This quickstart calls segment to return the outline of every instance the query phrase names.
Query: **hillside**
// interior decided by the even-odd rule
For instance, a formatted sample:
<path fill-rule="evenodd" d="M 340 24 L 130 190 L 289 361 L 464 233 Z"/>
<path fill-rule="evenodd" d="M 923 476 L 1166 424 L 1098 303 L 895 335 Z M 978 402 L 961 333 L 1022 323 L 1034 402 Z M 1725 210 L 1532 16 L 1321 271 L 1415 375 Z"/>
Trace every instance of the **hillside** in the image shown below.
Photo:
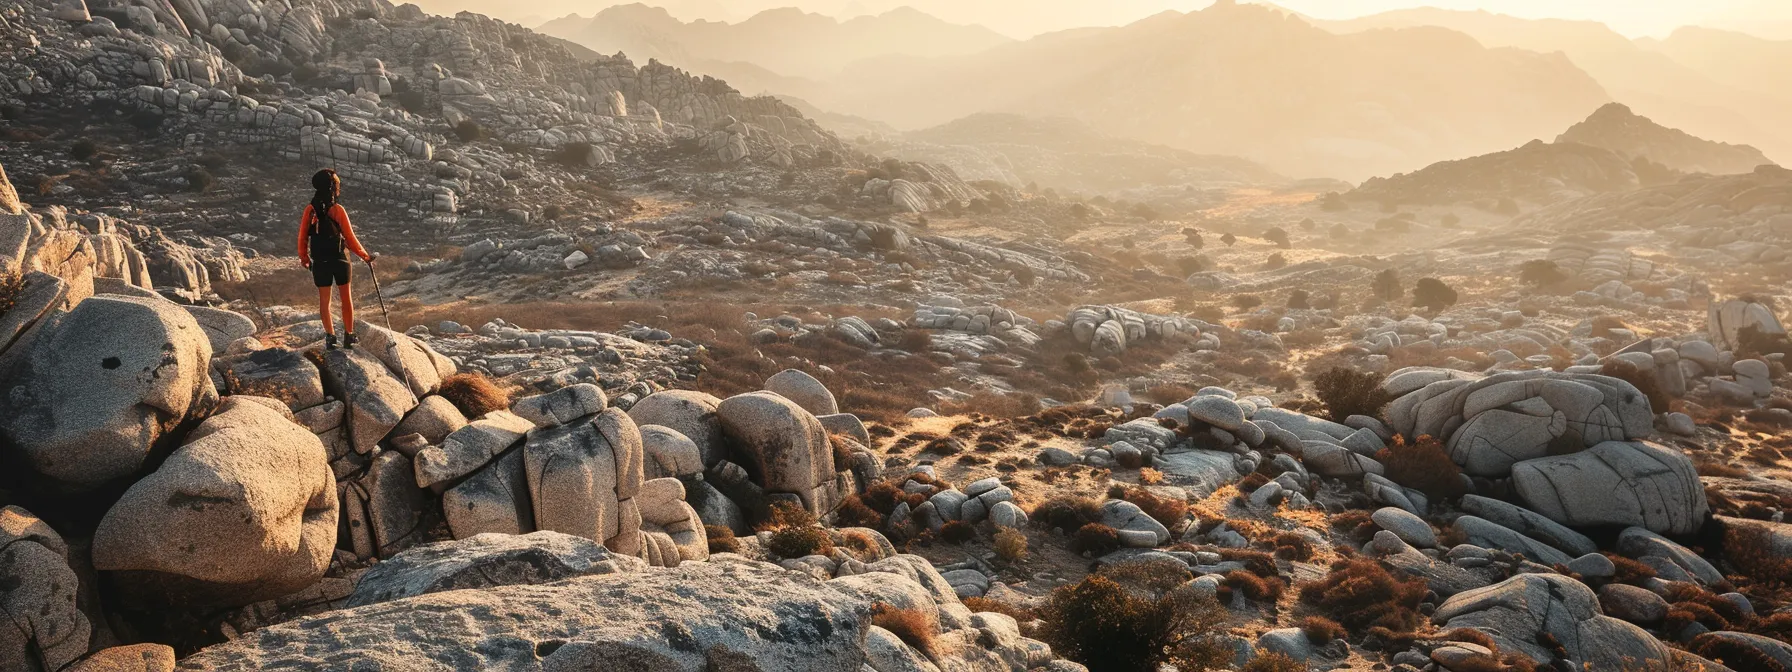
<path fill-rule="evenodd" d="M 1640 181 L 1630 161 L 1609 150 L 1573 143 L 1547 143 L 1537 140 L 1516 149 L 1434 164 L 1421 170 L 1368 180 L 1350 194 L 1352 198 L 1399 204 L 1431 204 L 1482 203 L 1503 198 L 1512 198 L 1532 202 L 1552 203 L 1593 194 L 1633 190 L 1640 186 Z"/>
<path fill-rule="evenodd" d="M 1323 28 L 1345 34 L 1392 28 L 1439 27 L 1460 32 L 1489 47 L 1511 47 L 1544 54 L 1561 53 L 1605 88 L 1614 99 L 1626 102 L 1640 114 L 1706 139 L 1757 146 L 1770 156 L 1792 156 L 1792 135 L 1782 121 L 1792 117 L 1792 96 L 1774 90 L 1792 68 L 1792 59 L 1781 54 L 1782 75 L 1776 80 L 1770 68 L 1759 64 L 1774 62 L 1761 47 L 1775 43 L 1721 31 L 1682 29 L 1671 43 L 1656 44 L 1647 40 L 1633 41 L 1597 21 L 1533 20 L 1482 11 L 1457 11 L 1423 8 L 1395 11 L 1347 21 L 1317 23 Z"/>
<path fill-rule="evenodd" d="M 986 112 L 907 134 L 892 142 L 867 146 L 868 150 L 911 160 L 945 164 L 967 179 L 993 179 L 1018 187 L 1030 184 L 1079 192 L 1112 193 L 1139 187 L 1224 184 L 1243 185 L 1284 185 L 1292 180 L 1250 160 L 1235 157 L 1206 155 L 1105 135 L 1079 121 L 1063 117 L 1047 118 Z"/>
<path fill-rule="evenodd" d="M 1557 138 L 1556 143 L 1576 143 L 1603 148 L 1632 159 L 1640 157 L 1679 171 L 1718 174 L 1735 174 L 1752 172 L 1755 168 L 1772 162 L 1758 150 L 1750 146 L 1721 143 L 1704 140 L 1677 129 L 1667 128 L 1636 114 L 1623 104 L 1611 103 L 1599 109 L 1585 121 L 1574 126 Z"/>
<path fill-rule="evenodd" d="M 910 8 L 898 8 L 879 15 L 841 20 L 792 8 L 766 10 L 738 23 L 701 20 L 685 23 L 662 8 L 633 4 L 607 8 L 588 18 L 572 15 L 540 25 L 539 32 L 568 39 L 607 54 L 621 51 L 637 58 L 653 58 L 686 67 L 699 68 L 706 62 L 746 62 L 785 76 L 821 76 L 833 74 L 852 61 L 888 55 L 950 56 L 974 53 L 1011 41 L 987 28 L 951 24 Z"/>
<path fill-rule="evenodd" d="M 1287 174 L 1355 179 L 1413 168 L 1450 157 L 1484 153 L 1558 131 L 1610 98 L 1597 83 L 1562 57 L 1483 47 L 1458 33 L 1430 28 L 1336 35 L 1266 7 L 1224 4 L 1188 14 L 1166 13 L 1120 28 L 1091 28 L 1054 33 L 971 56 L 939 59 L 889 58 L 858 64 L 834 80 L 835 96 L 811 101 L 822 107 L 882 120 L 904 128 L 924 128 L 980 112 L 1036 113 L 1040 111 L 1076 118 L 1105 133 L 1201 153 L 1244 156 Z"/>

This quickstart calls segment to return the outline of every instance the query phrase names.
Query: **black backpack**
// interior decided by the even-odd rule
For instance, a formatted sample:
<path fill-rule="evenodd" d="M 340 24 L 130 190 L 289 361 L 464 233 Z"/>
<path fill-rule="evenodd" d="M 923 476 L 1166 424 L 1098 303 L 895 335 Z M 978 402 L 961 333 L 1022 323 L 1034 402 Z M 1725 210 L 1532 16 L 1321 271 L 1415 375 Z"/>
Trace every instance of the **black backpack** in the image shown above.
<path fill-rule="evenodd" d="M 314 205 L 312 209 L 314 217 L 311 234 L 308 239 L 310 256 L 315 261 L 343 261 L 347 258 L 344 238 L 341 234 L 340 226 L 329 212 L 334 207 L 332 206 L 319 211 Z"/>

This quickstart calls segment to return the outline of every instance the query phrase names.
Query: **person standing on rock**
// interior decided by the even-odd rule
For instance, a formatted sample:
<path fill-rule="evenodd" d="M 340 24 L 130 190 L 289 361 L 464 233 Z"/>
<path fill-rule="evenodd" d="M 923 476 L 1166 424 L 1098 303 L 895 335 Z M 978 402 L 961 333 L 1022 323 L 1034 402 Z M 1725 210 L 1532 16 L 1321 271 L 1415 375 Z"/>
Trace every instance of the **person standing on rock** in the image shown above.
<path fill-rule="evenodd" d="M 311 271 L 319 293 L 320 315 L 326 335 L 326 348 L 333 349 L 338 345 L 330 312 L 331 286 L 337 287 L 341 306 L 341 315 L 345 330 L 342 346 L 352 349 L 356 342 L 353 300 L 350 286 L 352 271 L 346 252 L 351 251 L 370 264 L 378 257 L 368 253 L 356 239 L 347 211 L 336 201 L 340 195 L 340 180 L 335 170 L 323 169 L 311 179 L 316 194 L 302 214 L 298 242 L 298 254 L 302 265 Z"/>

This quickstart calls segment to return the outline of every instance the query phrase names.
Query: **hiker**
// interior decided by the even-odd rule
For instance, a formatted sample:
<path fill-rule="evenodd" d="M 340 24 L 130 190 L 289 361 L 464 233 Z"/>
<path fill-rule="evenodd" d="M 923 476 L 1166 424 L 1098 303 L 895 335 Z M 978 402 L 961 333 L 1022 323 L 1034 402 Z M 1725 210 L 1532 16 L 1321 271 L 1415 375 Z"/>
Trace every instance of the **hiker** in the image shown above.
<path fill-rule="evenodd" d="M 302 265 L 311 271 L 319 292 L 320 316 L 326 336 L 326 349 L 336 349 L 337 341 L 330 312 L 331 286 L 337 286 L 345 332 L 342 342 L 343 347 L 352 349 L 357 341 L 352 293 L 350 287 L 352 267 L 345 252 L 351 251 L 370 264 L 378 257 L 367 253 L 355 236 L 347 212 L 337 201 L 340 194 L 340 181 L 336 171 L 324 168 L 311 179 L 316 194 L 303 213 L 298 239 L 298 254 Z"/>

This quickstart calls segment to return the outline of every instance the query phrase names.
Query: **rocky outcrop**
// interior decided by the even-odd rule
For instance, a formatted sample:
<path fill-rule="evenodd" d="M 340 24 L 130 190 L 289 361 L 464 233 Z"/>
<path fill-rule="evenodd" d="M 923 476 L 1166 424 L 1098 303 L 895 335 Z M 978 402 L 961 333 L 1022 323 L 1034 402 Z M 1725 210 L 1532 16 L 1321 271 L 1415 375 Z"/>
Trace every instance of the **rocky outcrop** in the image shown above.
<path fill-rule="evenodd" d="M 1514 463 L 1586 448 L 1608 441 L 1622 441 L 1647 437 L 1653 430 L 1653 414 L 1647 398 L 1628 382 L 1604 376 L 1543 371 L 1503 373 L 1479 379 L 1450 374 L 1398 397 L 1386 410 L 1392 430 L 1408 437 L 1431 436 L 1445 440 L 1450 457 L 1472 476 L 1501 477 L 1511 473 Z M 1411 380 L 1424 372 L 1410 369 L 1394 372 L 1388 382 Z"/>
<path fill-rule="evenodd" d="M 1607 149 L 1576 143 L 1546 143 L 1541 140 L 1534 140 L 1520 148 L 1464 159 L 1440 162 L 1410 173 L 1369 179 L 1347 196 L 1352 199 L 1398 203 L 1447 205 L 1513 197 L 1535 202 L 1554 203 L 1592 194 L 1627 192 L 1637 189 L 1641 183 L 1629 159 Z"/>
<path fill-rule="evenodd" d="M 87 616 L 76 606 L 78 579 L 69 564 L 69 549 L 61 537 L 48 525 L 17 505 L 0 508 L 0 612 L 9 616 L 0 629 L 0 669 L 17 670 L 59 669 L 87 652 L 91 628 Z"/>
<path fill-rule="evenodd" d="M 319 618 L 268 627 L 183 660 L 184 668 L 200 670 L 261 669 L 329 660 L 336 664 L 408 668 L 454 660 L 488 670 L 517 666 L 570 669 L 620 665 L 622 669 L 684 670 L 731 669 L 857 670 L 866 665 L 883 670 L 894 654 L 924 659 L 893 638 L 872 637 L 871 614 L 878 603 L 917 610 L 936 636 L 961 646 L 942 650 L 938 664 L 975 669 L 1028 669 L 1051 662 L 1049 647 L 1020 636 L 1012 618 L 991 614 L 969 614 L 950 593 L 946 583 L 926 562 L 892 558 L 867 565 L 870 573 L 819 581 L 767 564 L 735 558 L 678 567 L 580 576 L 544 585 L 512 585 L 421 594 L 345 610 Z M 413 553 L 454 554 L 480 565 L 485 551 L 423 548 Z M 428 631 L 430 638 L 403 637 L 399 632 Z M 868 639 L 895 647 L 892 651 L 868 644 Z"/>
<path fill-rule="evenodd" d="M 73 492 L 87 491 L 134 474 L 157 446 L 166 445 L 174 429 L 189 418 L 206 413 L 218 398 L 208 371 L 212 350 L 193 317 L 170 302 L 130 297 L 104 296 L 83 300 L 70 311 L 49 316 L 0 356 L 0 380 L 5 380 L 6 393 L 0 396 L 0 446 L 41 477 L 34 486 Z"/>
<path fill-rule="evenodd" d="M 94 567 L 114 574 L 117 581 L 139 605 L 234 606 L 285 595 L 317 582 L 327 568 L 337 539 L 337 490 L 322 446 L 315 437 L 291 421 L 289 412 L 275 400 L 231 396 L 216 413 L 198 426 L 156 471 L 133 485 L 101 522 L 93 540 Z"/>
<path fill-rule="evenodd" d="M 1555 522 L 1575 527 L 1612 525 L 1635 526 L 1666 534 L 1689 534 L 1703 526 L 1709 507 L 1692 462 L 1683 453 L 1654 443 L 1610 441 L 1576 454 L 1541 458 L 1518 463 L 1512 470 L 1512 484 L 1526 506 Z"/>
<path fill-rule="evenodd" d="M 1546 635 L 1560 645 L 1575 668 L 1584 665 L 1591 669 L 1666 669 L 1670 654 L 1667 647 L 1639 627 L 1603 615 L 1594 592 L 1578 581 L 1553 574 L 1523 574 L 1491 586 L 1458 594 L 1440 605 L 1431 620 L 1442 628 L 1470 627 L 1491 635 L 1501 651 L 1524 654 L 1542 665 L 1555 658 L 1555 653 L 1539 644 Z"/>
<path fill-rule="evenodd" d="M 646 564 L 635 558 L 618 555 L 600 544 L 581 537 L 548 531 L 539 531 L 524 535 L 482 534 L 451 542 L 441 542 L 414 548 L 378 564 L 358 580 L 347 606 L 357 607 L 433 593 L 460 590 L 549 583 L 580 576 L 644 571 Z"/>

